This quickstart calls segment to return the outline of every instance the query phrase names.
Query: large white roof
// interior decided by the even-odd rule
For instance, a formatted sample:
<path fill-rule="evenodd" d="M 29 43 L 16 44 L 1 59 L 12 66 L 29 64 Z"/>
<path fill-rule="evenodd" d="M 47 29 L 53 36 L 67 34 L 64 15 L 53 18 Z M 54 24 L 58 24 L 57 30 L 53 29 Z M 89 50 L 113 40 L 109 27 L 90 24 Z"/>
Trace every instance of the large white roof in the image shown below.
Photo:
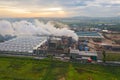
<path fill-rule="evenodd" d="M 30 36 L 21 36 L 16 38 L 15 38 L 8 41 L 6 41 L 2 43 L 0 43 L 0 51 L 9 51 L 22 52 L 30 52 L 31 53 L 36 46 L 41 45 L 41 43 L 46 42 L 44 41 L 48 39 L 46 37 L 42 37 Z"/>

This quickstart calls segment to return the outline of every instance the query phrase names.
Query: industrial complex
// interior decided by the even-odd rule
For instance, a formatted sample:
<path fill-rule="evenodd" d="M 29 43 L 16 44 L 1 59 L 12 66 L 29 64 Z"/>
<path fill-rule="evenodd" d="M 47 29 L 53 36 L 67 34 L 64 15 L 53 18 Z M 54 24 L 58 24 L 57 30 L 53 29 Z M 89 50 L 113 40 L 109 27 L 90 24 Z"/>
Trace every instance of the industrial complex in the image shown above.
<path fill-rule="evenodd" d="M 20 36 L 4 42 L 2 43 L 0 43 L 0 51 L 2 54 L 3 55 L 8 55 L 6 54 L 13 55 L 31 56 L 42 58 L 45 58 L 49 56 L 51 56 L 55 59 L 66 61 L 78 61 L 83 63 L 84 62 L 96 62 L 100 59 L 101 59 L 99 55 L 100 50 L 102 51 L 104 49 L 108 49 L 108 48 L 112 49 L 112 47 L 107 46 L 103 45 L 103 41 L 105 41 L 104 35 L 103 37 L 102 34 L 97 32 L 78 32 L 77 34 L 79 38 L 78 41 L 74 40 L 72 37 L 64 36 L 31 36 Z M 119 48 L 118 46 L 117 48 Z M 107 48 L 104 48 L 105 47 Z"/>

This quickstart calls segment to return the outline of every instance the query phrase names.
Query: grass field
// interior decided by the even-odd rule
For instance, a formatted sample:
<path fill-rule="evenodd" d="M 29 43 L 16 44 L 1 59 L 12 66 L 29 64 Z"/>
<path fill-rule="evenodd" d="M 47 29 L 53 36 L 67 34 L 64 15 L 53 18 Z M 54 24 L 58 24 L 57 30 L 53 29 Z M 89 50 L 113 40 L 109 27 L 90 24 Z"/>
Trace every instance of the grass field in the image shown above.
<path fill-rule="evenodd" d="M 120 61 L 120 53 L 108 53 L 110 52 L 106 53 L 106 60 L 109 61 Z"/>
<path fill-rule="evenodd" d="M 110 66 L 106 66 L 94 64 L 84 64 L 72 63 L 68 62 L 54 61 L 50 59 L 38 60 L 27 58 L 9 57 L 0 57 L 0 80 L 120 80 L 120 67 Z"/>

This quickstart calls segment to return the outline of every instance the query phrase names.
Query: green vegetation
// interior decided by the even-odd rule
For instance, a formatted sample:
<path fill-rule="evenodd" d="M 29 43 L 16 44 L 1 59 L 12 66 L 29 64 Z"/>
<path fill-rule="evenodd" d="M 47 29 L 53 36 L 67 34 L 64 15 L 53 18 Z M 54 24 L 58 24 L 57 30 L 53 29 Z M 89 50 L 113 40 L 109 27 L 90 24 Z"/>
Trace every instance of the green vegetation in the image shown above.
<path fill-rule="evenodd" d="M 120 68 L 116 66 L 106 66 L 94 64 L 88 64 L 72 63 L 68 62 L 54 61 L 51 59 L 38 60 L 29 58 L 10 57 L 9 57 L 0 57 L 0 80 L 120 80 Z"/>
<path fill-rule="evenodd" d="M 120 53 L 111 53 L 107 52 L 106 55 L 106 61 L 120 61 Z"/>
<path fill-rule="evenodd" d="M 103 49 L 102 53 L 103 55 L 103 61 L 105 64 L 106 60 L 106 53 Z"/>
<path fill-rule="evenodd" d="M 120 40 L 115 40 L 113 41 L 117 44 L 120 44 Z"/>

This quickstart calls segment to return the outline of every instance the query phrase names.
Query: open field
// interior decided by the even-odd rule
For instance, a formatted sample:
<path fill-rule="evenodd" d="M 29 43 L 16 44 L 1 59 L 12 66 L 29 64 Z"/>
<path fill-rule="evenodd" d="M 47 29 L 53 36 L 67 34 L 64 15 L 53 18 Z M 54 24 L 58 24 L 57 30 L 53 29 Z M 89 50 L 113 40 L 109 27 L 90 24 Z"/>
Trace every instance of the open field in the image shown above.
<path fill-rule="evenodd" d="M 120 33 L 112 34 L 114 33 L 110 34 L 105 34 L 107 37 L 112 39 L 113 40 L 120 40 Z"/>
<path fill-rule="evenodd" d="M 50 60 L 52 59 L 37 60 L 29 58 L 10 57 L 9 57 L 0 57 L 0 80 L 120 80 L 120 69 L 118 65 L 118 67 L 112 66 L 105 66 L 94 64 L 82 64 L 66 62 L 56 61 Z"/>

